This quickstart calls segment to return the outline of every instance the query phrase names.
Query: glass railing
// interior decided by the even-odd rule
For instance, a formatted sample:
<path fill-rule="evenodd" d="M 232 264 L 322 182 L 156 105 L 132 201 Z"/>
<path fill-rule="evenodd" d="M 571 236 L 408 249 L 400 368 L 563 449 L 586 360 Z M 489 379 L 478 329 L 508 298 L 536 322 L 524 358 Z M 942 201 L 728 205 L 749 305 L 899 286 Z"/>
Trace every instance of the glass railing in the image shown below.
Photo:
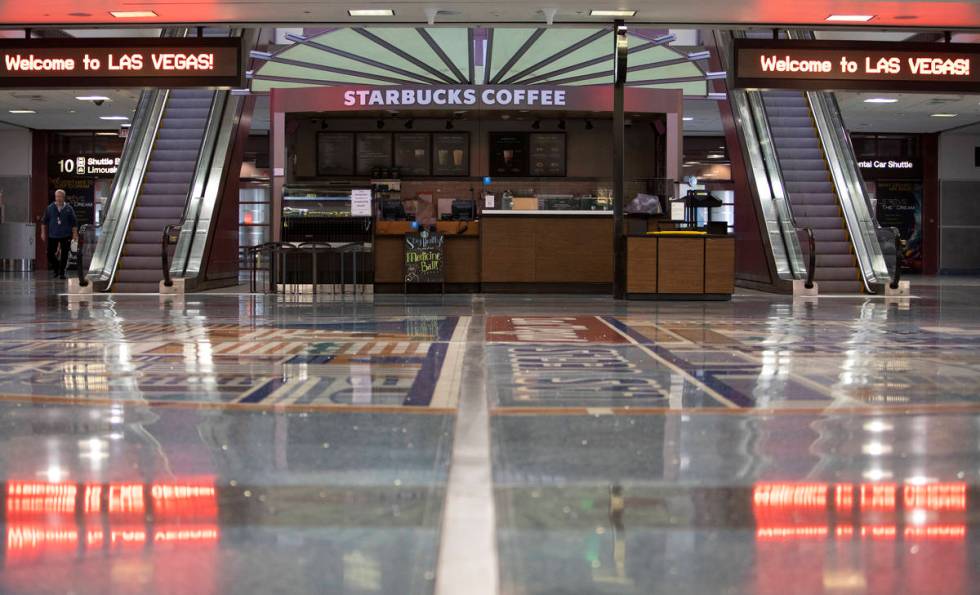
<path fill-rule="evenodd" d="M 215 93 L 201 149 L 181 223 L 181 227 L 170 271 L 172 276 L 189 280 L 197 279 L 204 271 L 209 239 L 212 235 L 218 206 L 225 189 L 226 180 L 231 179 L 237 180 L 237 176 L 229 177 L 227 169 L 234 146 L 242 114 L 243 97 L 225 90 L 220 90 Z M 242 35 L 245 55 L 253 49 L 261 33 L 260 29 L 230 30 L 226 34 L 232 36 Z"/>
<path fill-rule="evenodd" d="M 765 228 L 763 238 L 772 257 L 771 266 L 777 278 L 783 282 L 806 278 L 807 268 L 799 238 L 798 231 L 786 193 L 761 94 L 759 91 L 736 89 L 729 79 L 728 96 L 747 169 L 748 182 L 757 200 L 760 218 Z M 716 30 L 714 34 L 717 49 L 727 72 L 733 73 L 731 40 L 742 33 Z"/>

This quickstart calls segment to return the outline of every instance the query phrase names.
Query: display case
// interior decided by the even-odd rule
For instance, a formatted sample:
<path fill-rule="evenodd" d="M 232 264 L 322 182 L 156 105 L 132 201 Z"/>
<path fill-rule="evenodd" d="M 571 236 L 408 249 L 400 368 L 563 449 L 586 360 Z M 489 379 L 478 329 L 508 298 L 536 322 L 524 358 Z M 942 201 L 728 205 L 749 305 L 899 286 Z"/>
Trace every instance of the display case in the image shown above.
<path fill-rule="evenodd" d="M 371 242 L 372 216 L 353 216 L 352 211 L 352 186 L 305 186 L 303 187 L 285 187 L 283 193 L 282 224 L 282 240 L 289 242 Z"/>

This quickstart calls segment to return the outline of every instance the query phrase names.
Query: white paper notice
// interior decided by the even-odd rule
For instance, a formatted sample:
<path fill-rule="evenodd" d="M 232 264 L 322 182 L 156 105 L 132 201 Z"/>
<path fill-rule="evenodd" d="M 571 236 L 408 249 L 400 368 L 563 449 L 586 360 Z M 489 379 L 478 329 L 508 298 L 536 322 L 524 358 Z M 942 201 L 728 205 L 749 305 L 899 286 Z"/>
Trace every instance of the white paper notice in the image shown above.
<path fill-rule="evenodd" d="M 354 189 L 352 192 L 351 215 L 355 217 L 368 217 L 372 216 L 372 209 L 371 205 L 372 199 L 372 194 L 370 189 Z"/>
<path fill-rule="evenodd" d="M 483 208 L 490 209 L 495 209 L 495 194 L 485 194 L 484 198 L 485 200 L 485 207 Z"/>

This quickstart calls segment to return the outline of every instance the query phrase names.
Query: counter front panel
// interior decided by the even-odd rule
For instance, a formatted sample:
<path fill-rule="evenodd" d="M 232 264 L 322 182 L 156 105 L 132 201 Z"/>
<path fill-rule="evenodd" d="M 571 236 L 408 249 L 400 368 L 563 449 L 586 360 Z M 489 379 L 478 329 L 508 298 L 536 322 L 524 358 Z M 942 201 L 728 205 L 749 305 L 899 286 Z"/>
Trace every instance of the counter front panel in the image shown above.
<path fill-rule="evenodd" d="M 532 289 L 536 284 L 541 290 L 582 289 L 606 290 L 613 280 L 613 220 L 608 214 L 489 214 L 485 212 L 481 222 L 482 266 L 482 280 L 485 291 Z"/>
<path fill-rule="evenodd" d="M 729 299 L 734 290 L 734 238 L 730 236 L 693 235 L 689 236 L 649 236 L 632 236 L 627 238 L 627 294 L 631 299 Z"/>

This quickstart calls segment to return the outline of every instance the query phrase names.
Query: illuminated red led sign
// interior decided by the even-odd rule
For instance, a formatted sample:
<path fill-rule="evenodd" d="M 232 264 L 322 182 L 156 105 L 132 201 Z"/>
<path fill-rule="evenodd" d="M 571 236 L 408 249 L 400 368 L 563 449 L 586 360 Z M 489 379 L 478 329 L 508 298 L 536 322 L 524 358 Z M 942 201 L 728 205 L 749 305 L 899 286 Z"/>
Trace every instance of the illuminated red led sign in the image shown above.
<path fill-rule="evenodd" d="M 980 81 L 980 45 L 967 44 L 901 43 L 738 39 L 735 43 L 735 86 L 742 88 L 771 88 L 915 91 L 928 92 L 975 92 Z"/>
<path fill-rule="evenodd" d="M 243 87 L 241 41 L 235 38 L 119 38 L 115 39 L 0 39 L 0 88 L 105 88 L 157 86 L 164 87 Z"/>

